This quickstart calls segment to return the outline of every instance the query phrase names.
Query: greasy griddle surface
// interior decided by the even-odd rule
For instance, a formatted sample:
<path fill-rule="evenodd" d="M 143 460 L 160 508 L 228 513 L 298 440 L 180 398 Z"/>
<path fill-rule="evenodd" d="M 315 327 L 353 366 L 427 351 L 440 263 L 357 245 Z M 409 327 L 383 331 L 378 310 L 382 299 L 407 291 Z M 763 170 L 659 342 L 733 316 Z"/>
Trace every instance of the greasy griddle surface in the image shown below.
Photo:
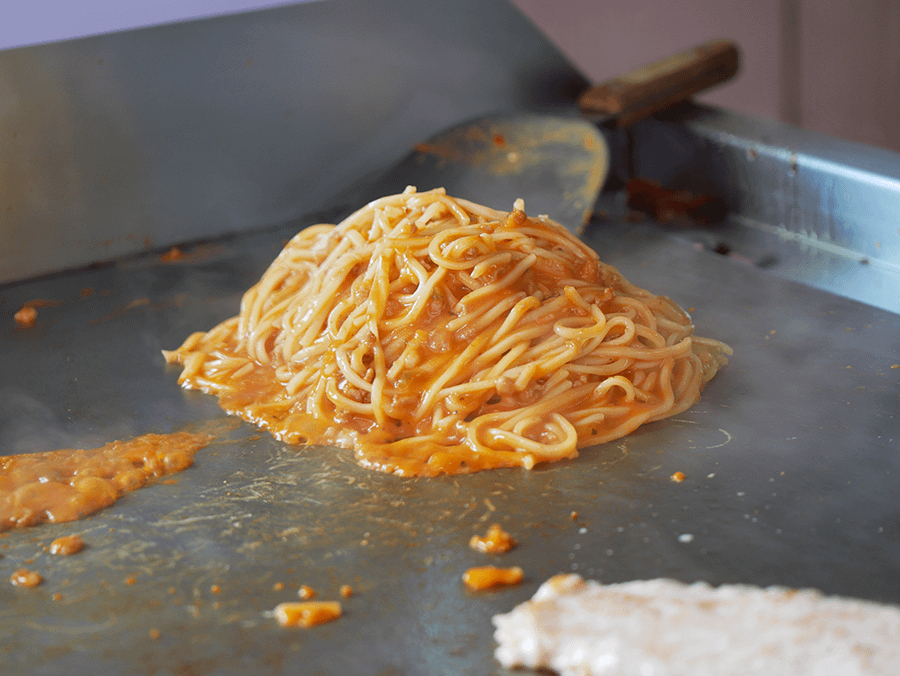
<path fill-rule="evenodd" d="M 13 531 L 0 541 L 0 671 L 7 673 L 236 674 L 274 672 L 321 674 L 504 674 L 494 663 L 491 615 L 511 609 L 553 573 L 573 571 L 606 582 L 665 576 L 690 581 L 812 586 L 833 593 L 900 603 L 900 459 L 900 368 L 900 317 L 784 280 L 737 261 L 682 245 L 655 225 L 597 224 L 586 239 L 633 282 L 692 308 L 698 334 L 723 339 L 736 351 L 693 409 L 672 419 L 645 426 L 624 440 L 585 450 L 578 459 L 538 468 L 425 480 L 402 479 L 360 469 L 347 451 L 285 446 L 245 424 L 226 418 L 211 397 L 177 388 L 178 369 L 166 366 L 158 350 L 176 347 L 189 334 L 237 313 L 241 293 L 255 281 L 296 226 L 188 248 L 184 259 L 166 263 L 157 255 L 2 288 L 0 440 L 4 454 L 100 445 L 113 439 L 185 429 L 211 430 L 219 436 L 174 483 L 145 487 L 84 522 Z M 266 613 L 279 602 L 294 599 L 300 583 L 314 587 L 320 599 L 336 598 L 341 583 L 355 588 L 341 620 L 310 630 L 283 630 Z M 459 580 L 466 567 L 487 563 L 523 566 L 527 582 L 516 589 L 473 595 Z M 520 541 L 518 548 L 500 558 L 470 551 L 467 539 L 497 520 Z M 68 533 L 81 533 L 88 547 L 73 557 L 52 557 L 41 547 Z M 31 330 L 16 329 L 11 316 L 22 302 L 49 299 Z M 4 580 L 22 565 L 45 575 L 37 589 L 16 589 Z M 680 485 L 668 479 L 677 470 L 688 476 Z"/>

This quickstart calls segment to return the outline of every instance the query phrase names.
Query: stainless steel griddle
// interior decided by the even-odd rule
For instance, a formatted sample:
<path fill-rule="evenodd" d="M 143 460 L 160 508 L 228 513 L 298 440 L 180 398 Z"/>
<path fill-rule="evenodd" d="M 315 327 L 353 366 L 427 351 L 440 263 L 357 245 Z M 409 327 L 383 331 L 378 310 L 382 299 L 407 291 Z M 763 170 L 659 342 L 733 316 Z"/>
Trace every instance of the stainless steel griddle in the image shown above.
<path fill-rule="evenodd" d="M 345 450 L 283 446 L 250 426 L 227 420 L 211 397 L 177 388 L 177 369 L 165 366 L 158 350 L 235 313 L 241 296 L 299 224 L 189 247 L 185 260 L 167 263 L 153 254 L 3 289 L 6 309 L 39 297 L 61 303 L 41 309 L 38 324 L 30 330 L 3 329 L 2 441 L 5 453 L 94 444 L 147 432 L 210 428 L 219 437 L 176 482 L 142 489 L 83 522 L 15 531 L 0 540 L 3 576 L 30 560 L 46 581 L 33 591 L 0 584 L 0 664 L 7 673 L 153 673 L 236 674 L 249 671 L 324 674 L 500 673 L 492 661 L 491 616 L 525 599 L 550 575 L 571 570 L 607 582 L 656 577 L 818 588 L 827 592 L 900 604 L 900 511 L 895 497 L 900 489 L 898 370 L 900 317 L 679 242 L 655 224 L 609 223 L 592 229 L 586 240 L 637 284 L 667 293 L 693 312 L 699 332 L 731 343 L 736 355 L 689 412 L 642 428 L 626 439 L 586 450 L 575 460 L 528 471 L 500 471 L 431 480 L 402 479 L 360 469 Z M 268 613 L 278 602 L 295 599 L 298 585 L 309 584 L 324 598 L 334 598 L 344 582 L 355 590 L 340 621 L 308 631 L 280 629 Z M 527 583 L 507 591 L 472 595 L 459 580 L 467 567 L 490 562 L 524 567 Z M 467 548 L 468 538 L 496 520 L 521 542 L 504 557 L 488 557 Z M 42 546 L 68 532 L 82 534 L 88 548 L 71 558 L 51 557 Z M 688 476 L 681 485 L 668 480 L 676 470 Z"/>
<path fill-rule="evenodd" d="M 703 108 L 690 107 L 635 127 L 631 140 L 636 171 L 678 188 L 712 187 L 732 208 L 729 220 L 713 229 L 632 221 L 617 190 L 606 192 L 584 239 L 633 282 L 690 307 L 699 333 L 731 344 L 736 354 L 689 412 L 641 428 L 623 440 L 584 450 L 577 460 L 521 470 L 422 480 L 398 478 L 361 469 L 346 450 L 284 446 L 253 427 L 224 416 L 212 397 L 177 387 L 178 369 L 165 365 L 159 351 L 236 313 L 242 292 L 255 282 L 288 237 L 323 214 L 284 219 L 276 226 L 187 244 L 182 260 L 162 261 L 160 249 L 117 259 L 107 264 L 8 284 L 0 289 L 0 446 L 5 454 L 98 445 L 152 431 L 209 430 L 218 436 L 175 481 L 141 489 L 85 521 L 13 531 L 0 538 L 0 579 L 22 566 L 41 572 L 45 583 L 28 591 L 0 582 L 0 673 L 235 675 L 249 673 L 358 674 L 505 674 L 494 661 L 491 616 L 525 600 L 549 575 L 573 571 L 605 583 L 654 577 L 800 587 L 900 604 L 900 367 L 900 318 L 889 294 L 866 296 L 866 289 L 890 289 L 898 232 L 883 215 L 899 194 L 897 156 Z M 278 602 L 296 599 L 301 583 L 314 587 L 320 599 L 336 599 L 342 583 L 354 587 L 340 620 L 311 630 L 282 630 L 269 613 Z M 478 594 L 467 592 L 459 579 L 466 568 L 487 563 L 523 566 L 527 580 L 518 588 Z M 830 247 L 817 246 L 804 227 L 819 222 L 817 194 L 836 194 L 832 233 L 858 239 Z M 468 549 L 468 539 L 497 521 L 521 543 L 507 555 L 492 557 Z M 72 557 L 53 557 L 44 549 L 55 537 L 80 533 L 88 547 Z M 11 315 L 22 303 L 48 299 L 32 329 L 16 329 Z M 870 283 L 836 288 L 861 267 Z M 853 210 L 862 195 L 879 208 Z M 687 475 L 683 484 L 668 479 L 677 470 Z M 712 252 L 724 240 L 731 255 Z M 833 271 L 827 282 L 817 281 L 822 269 Z"/>

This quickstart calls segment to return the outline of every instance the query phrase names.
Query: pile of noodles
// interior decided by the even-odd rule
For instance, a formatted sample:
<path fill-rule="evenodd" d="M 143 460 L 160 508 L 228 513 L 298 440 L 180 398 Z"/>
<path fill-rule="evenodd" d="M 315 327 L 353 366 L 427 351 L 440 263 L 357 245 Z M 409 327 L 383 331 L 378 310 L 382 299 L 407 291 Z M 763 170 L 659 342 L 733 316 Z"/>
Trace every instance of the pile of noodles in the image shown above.
<path fill-rule="evenodd" d="M 469 472 L 492 467 L 523 466 L 577 456 L 577 448 L 619 438 L 643 424 L 690 408 L 731 351 L 724 343 L 694 336 L 691 320 L 673 301 L 633 286 L 563 227 L 545 217 L 527 217 L 520 200 L 509 214 L 448 196 L 442 188 L 420 193 L 409 187 L 405 192 L 373 201 L 338 224 L 306 227 L 288 243 L 257 284 L 244 294 L 239 314 L 206 333 L 193 333 L 178 350 L 164 353 L 168 361 L 182 364 L 181 385 L 217 395 L 224 410 L 264 427 L 282 441 L 354 448 L 362 465 L 409 476 Z"/>

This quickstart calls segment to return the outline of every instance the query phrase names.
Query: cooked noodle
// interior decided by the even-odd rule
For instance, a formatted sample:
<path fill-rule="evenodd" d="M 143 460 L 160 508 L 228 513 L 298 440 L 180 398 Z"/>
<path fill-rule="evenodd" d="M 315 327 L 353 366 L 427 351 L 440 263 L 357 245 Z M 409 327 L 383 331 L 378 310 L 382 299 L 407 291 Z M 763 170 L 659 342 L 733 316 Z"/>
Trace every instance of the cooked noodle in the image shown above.
<path fill-rule="evenodd" d="M 695 337 L 690 319 L 674 302 L 631 285 L 613 268 L 600 262 L 595 252 L 548 218 L 527 218 L 520 200 L 509 214 L 445 195 L 443 188 L 421 193 L 410 187 L 403 193 L 373 201 L 338 224 L 306 227 L 287 244 L 257 284 L 244 295 L 239 314 L 206 333 L 193 333 L 178 350 L 164 353 L 167 361 L 182 363 L 181 385 L 218 395 L 225 410 L 264 427 L 284 442 L 333 445 L 355 449 L 362 465 L 404 475 L 454 474 L 495 467 L 523 466 L 577 456 L 577 448 L 621 438 L 642 424 L 689 409 L 731 351 L 723 342 Z"/>

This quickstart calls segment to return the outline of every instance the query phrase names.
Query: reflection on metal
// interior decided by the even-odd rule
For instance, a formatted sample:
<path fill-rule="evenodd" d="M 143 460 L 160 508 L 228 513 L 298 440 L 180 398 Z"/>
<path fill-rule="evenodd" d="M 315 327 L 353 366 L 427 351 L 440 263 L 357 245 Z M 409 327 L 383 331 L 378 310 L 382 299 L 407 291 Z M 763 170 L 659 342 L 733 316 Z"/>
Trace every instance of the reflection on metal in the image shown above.
<path fill-rule="evenodd" d="M 528 20 L 504 0 L 447 0 L 425 3 L 408 0 L 328 0 L 0 52 L 0 284 L 140 251 L 277 224 L 318 209 L 349 183 L 402 157 L 416 142 L 463 119 L 495 110 L 573 111 L 578 93 L 588 84 Z"/>
<path fill-rule="evenodd" d="M 734 254 L 761 264 L 776 274 L 895 312 L 900 312 L 900 153 L 864 146 L 774 122 L 753 119 L 699 106 L 684 106 L 670 116 L 639 123 L 634 135 L 635 174 L 657 180 L 667 187 L 714 194 L 728 202 L 733 221 L 720 231 L 684 229 L 681 234 L 712 248 L 724 242 Z"/>

